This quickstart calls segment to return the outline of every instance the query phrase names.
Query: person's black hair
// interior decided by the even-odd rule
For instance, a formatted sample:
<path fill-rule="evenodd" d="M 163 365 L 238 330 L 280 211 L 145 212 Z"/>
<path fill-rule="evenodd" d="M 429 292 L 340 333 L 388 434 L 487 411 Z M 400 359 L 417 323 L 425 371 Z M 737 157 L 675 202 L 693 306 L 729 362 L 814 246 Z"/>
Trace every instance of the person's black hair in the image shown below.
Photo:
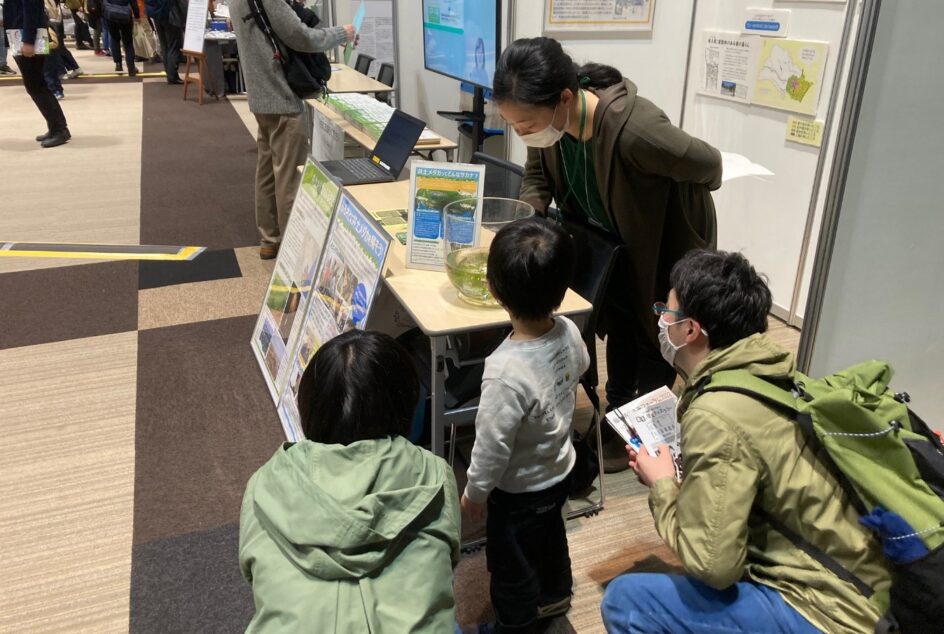
<path fill-rule="evenodd" d="M 748 260 L 741 253 L 707 250 L 692 250 L 676 263 L 670 274 L 670 283 L 675 292 L 682 312 L 696 321 L 708 332 L 709 347 L 713 349 L 725 347 L 753 334 L 766 332 L 768 315 L 772 305 L 772 297 L 765 278 L 757 273 Z"/>
<path fill-rule="evenodd" d="M 623 81 L 623 77 L 617 69 L 603 64 L 589 63 L 582 66 L 575 65 L 572 59 L 563 49 L 558 41 L 547 37 L 517 39 L 504 50 L 496 65 L 493 81 L 493 99 L 497 102 L 512 102 L 535 106 L 556 107 L 560 101 L 562 90 L 569 89 L 576 94 L 578 87 L 597 89 L 603 89 Z"/>
<path fill-rule="evenodd" d="M 419 383 L 414 366 L 406 350 L 389 335 L 369 331 L 351 330 L 328 341 L 317 351 L 302 377 L 298 394 L 298 406 L 303 434 L 310 440 L 321 443 L 346 445 L 361 440 L 408 435 L 419 393 Z"/>
<path fill-rule="evenodd" d="M 516 318 L 534 320 L 546 318 L 560 305 L 573 276 L 575 260 L 575 250 L 572 238 L 555 222 L 541 218 L 528 218 L 508 224 L 497 233 L 491 244 L 487 262 L 487 279 L 494 297 Z"/>

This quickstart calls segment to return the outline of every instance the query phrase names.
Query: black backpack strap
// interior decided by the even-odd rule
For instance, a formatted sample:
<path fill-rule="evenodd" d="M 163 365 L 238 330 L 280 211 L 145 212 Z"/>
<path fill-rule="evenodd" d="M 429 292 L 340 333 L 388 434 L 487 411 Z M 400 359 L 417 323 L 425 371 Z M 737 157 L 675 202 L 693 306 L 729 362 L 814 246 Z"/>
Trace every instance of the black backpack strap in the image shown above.
<path fill-rule="evenodd" d="M 874 589 L 856 575 L 843 566 L 834 558 L 790 528 L 765 510 L 755 506 L 756 513 L 773 528 L 782 534 L 793 544 L 842 580 L 852 584 L 865 598 L 870 598 L 874 593 Z"/>

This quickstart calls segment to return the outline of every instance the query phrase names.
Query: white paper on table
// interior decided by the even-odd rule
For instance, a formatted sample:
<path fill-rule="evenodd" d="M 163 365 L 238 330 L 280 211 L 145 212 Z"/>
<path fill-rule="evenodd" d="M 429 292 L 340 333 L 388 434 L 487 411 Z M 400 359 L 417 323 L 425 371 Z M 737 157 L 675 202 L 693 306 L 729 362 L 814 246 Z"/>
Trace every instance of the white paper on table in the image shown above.
<path fill-rule="evenodd" d="M 723 168 L 722 182 L 727 182 L 734 179 L 751 176 L 774 176 L 773 172 L 761 165 L 754 163 L 746 157 L 739 154 L 721 151 Z"/>

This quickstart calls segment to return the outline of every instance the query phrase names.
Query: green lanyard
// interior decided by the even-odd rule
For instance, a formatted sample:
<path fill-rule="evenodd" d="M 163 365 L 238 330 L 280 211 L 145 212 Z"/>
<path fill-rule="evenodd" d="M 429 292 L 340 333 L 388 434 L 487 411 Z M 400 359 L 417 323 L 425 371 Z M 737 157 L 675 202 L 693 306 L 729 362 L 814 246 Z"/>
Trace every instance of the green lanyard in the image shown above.
<path fill-rule="evenodd" d="M 587 162 L 586 149 L 586 144 L 582 139 L 585 128 L 586 118 L 586 99 L 583 89 L 578 89 L 581 99 L 581 108 L 578 138 L 578 149 L 574 156 L 575 161 L 573 178 L 568 174 L 566 157 L 564 157 L 563 149 L 561 149 L 561 157 L 568 189 L 563 198 L 564 201 L 572 194 L 577 195 L 573 188 L 578 176 L 576 163 L 578 162 L 581 149 L 583 153 L 585 185 L 586 186 L 587 175 L 586 160 Z M 587 204 L 589 205 L 589 196 L 586 191 Z"/>

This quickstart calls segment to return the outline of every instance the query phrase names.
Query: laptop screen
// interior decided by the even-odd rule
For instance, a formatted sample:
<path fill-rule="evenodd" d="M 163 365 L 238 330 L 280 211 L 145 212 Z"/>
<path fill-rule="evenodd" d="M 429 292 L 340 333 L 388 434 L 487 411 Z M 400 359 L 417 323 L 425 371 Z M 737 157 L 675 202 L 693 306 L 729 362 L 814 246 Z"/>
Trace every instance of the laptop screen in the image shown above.
<path fill-rule="evenodd" d="M 395 110 L 379 139 L 371 158 L 376 163 L 390 171 L 394 178 L 398 177 L 425 127 L 424 122 L 399 110 Z"/>

